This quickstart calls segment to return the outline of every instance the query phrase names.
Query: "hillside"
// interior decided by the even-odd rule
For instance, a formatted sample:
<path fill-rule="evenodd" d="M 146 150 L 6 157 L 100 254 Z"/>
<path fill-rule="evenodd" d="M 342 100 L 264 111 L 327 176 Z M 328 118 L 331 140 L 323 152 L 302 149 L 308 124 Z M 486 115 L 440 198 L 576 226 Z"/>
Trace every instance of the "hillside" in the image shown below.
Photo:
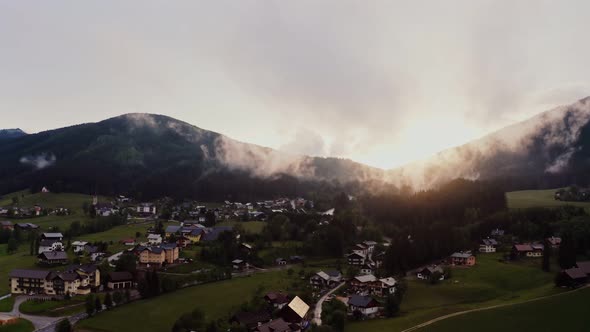
<path fill-rule="evenodd" d="M 271 149 L 236 141 L 217 133 L 205 130 L 165 116 L 146 114 L 128 114 L 96 123 L 83 124 L 24 136 L 6 141 L 0 141 L 0 195 L 27 188 L 35 192 L 44 186 L 55 192 L 99 193 L 109 195 L 128 193 L 140 198 L 149 198 L 166 196 L 199 198 L 205 200 L 241 199 L 245 200 L 280 195 L 295 195 L 332 186 L 334 181 L 341 183 L 354 179 L 371 179 L 381 175 L 379 170 L 347 160 L 332 158 L 315 158 L 284 154 Z"/>
<path fill-rule="evenodd" d="M 20 137 L 27 135 L 25 132 L 20 129 L 16 128 L 18 129 L 0 129 L 0 140 L 17 138 Z"/>
<path fill-rule="evenodd" d="M 510 208 L 520 208 L 543 207 L 555 207 L 569 205 L 590 208 L 590 202 L 574 202 L 555 200 L 554 196 L 557 189 L 549 189 L 545 190 L 529 190 L 509 192 L 506 194 L 508 206 Z"/>

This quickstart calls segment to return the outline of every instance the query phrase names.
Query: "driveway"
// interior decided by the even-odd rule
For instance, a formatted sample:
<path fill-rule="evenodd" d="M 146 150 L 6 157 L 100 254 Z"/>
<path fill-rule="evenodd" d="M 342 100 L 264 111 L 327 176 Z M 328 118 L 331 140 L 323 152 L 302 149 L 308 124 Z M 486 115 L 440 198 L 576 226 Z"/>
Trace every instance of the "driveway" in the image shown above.
<path fill-rule="evenodd" d="M 13 309 L 9 314 L 15 317 L 23 318 L 32 322 L 36 330 L 39 330 L 53 325 L 60 320 L 65 317 L 54 317 L 36 316 L 24 314 L 20 313 L 19 308 L 21 304 L 27 300 L 36 297 L 32 296 L 19 296 L 15 298 L 15 303 Z M 47 331 L 52 331 L 51 329 Z"/>
<path fill-rule="evenodd" d="M 319 326 L 322 325 L 321 317 L 322 311 L 322 307 L 323 303 L 327 298 L 329 296 L 339 289 L 340 288 L 345 285 L 345 282 L 343 282 L 328 292 L 320 298 L 316 304 L 314 311 L 314 317 L 312 321 L 315 324 Z"/>

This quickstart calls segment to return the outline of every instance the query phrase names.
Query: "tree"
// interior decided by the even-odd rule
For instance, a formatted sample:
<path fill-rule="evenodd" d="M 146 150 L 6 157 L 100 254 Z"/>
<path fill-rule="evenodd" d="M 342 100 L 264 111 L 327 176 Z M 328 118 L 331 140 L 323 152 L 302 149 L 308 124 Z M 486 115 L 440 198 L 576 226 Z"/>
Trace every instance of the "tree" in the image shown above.
<path fill-rule="evenodd" d="M 551 268 L 551 261 L 550 263 L 552 253 L 552 249 L 551 244 L 547 238 L 544 241 L 543 257 L 542 264 L 542 270 L 546 272 L 550 272 Z"/>
<path fill-rule="evenodd" d="M 115 263 L 115 270 L 118 272 L 124 271 L 133 273 L 135 272 L 137 267 L 137 263 L 135 255 L 131 254 L 123 254 Z"/>
<path fill-rule="evenodd" d="M 131 300 L 131 294 L 128 288 L 127 290 L 126 288 L 125 293 L 125 300 L 126 302 L 130 302 Z"/>
<path fill-rule="evenodd" d="M 386 317 L 394 317 L 399 311 L 400 303 L 399 298 L 392 294 L 387 297 L 384 309 Z"/>
<path fill-rule="evenodd" d="M 85 306 L 86 312 L 88 315 L 88 316 L 92 316 L 96 310 L 95 299 L 94 300 L 95 295 L 94 294 L 90 294 L 86 296 L 85 302 Z"/>
<path fill-rule="evenodd" d="M 72 327 L 70 322 L 67 318 L 58 322 L 58 323 L 55 330 L 57 332 L 70 332 L 72 331 Z"/>
<path fill-rule="evenodd" d="M 17 251 L 18 247 L 18 243 L 14 237 L 10 237 L 7 244 L 7 249 L 6 249 L 8 254 L 11 254 Z"/>
<path fill-rule="evenodd" d="M 205 325 L 204 314 L 200 310 L 196 309 L 190 313 L 183 314 L 174 324 L 172 328 L 172 332 L 179 332 L 198 331 L 202 329 Z"/>
<path fill-rule="evenodd" d="M 12 200 L 13 205 L 15 205 L 19 203 L 19 198 L 18 196 L 14 196 L 13 195 Z"/>
<path fill-rule="evenodd" d="M 559 250 L 559 264 L 562 269 L 568 269 L 572 267 L 576 264 L 576 247 L 573 236 L 569 231 L 562 234 L 562 239 Z"/>
<path fill-rule="evenodd" d="M 95 308 L 96 312 L 98 312 L 102 311 L 102 306 L 100 298 L 97 296 L 96 296 L 94 301 L 95 303 Z"/>
<path fill-rule="evenodd" d="M 113 295 L 113 301 L 118 305 L 123 303 L 124 296 L 123 295 L 120 291 L 115 291 Z"/>
<path fill-rule="evenodd" d="M 82 208 L 84 215 L 88 215 L 90 208 L 90 204 L 86 201 L 82 204 Z"/>
<path fill-rule="evenodd" d="M 104 305 L 106 306 L 107 310 L 110 310 L 112 308 L 113 304 L 112 297 L 110 293 L 106 293 L 104 300 Z"/>

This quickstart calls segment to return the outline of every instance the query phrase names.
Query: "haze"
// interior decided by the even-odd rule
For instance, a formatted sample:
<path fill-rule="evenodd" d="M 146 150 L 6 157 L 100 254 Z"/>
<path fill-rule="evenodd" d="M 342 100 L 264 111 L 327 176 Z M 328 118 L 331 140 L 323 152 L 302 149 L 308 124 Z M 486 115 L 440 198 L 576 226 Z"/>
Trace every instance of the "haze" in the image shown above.
<path fill-rule="evenodd" d="M 583 1 L 407 1 L 180 1 L 141 1 L 59 1 L 43 2 L 5 1 L 0 3 L 0 128 L 18 127 L 33 132 L 84 122 L 98 121 L 125 113 L 136 112 L 165 114 L 240 140 L 301 154 L 344 157 L 387 169 L 436 153 L 561 104 L 566 104 L 588 95 L 590 46 L 585 35 L 590 29 L 590 3 Z"/>

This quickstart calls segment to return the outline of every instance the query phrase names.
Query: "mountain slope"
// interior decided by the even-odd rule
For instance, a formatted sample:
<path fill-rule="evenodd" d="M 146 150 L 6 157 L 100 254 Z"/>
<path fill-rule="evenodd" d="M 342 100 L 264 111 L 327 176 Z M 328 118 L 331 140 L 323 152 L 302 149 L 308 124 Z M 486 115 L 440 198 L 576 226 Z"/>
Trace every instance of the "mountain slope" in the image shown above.
<path fill-rule="evenodd" d="M 18 128 L 14 129 L 0 129 L 0 140 L 17 138 L 20 137 L 27 135 L 25 132 Z"/>
<path fill-rule="evenodd" d="M 140 114 L 128 114 L 96 123 L 83 124 L 25 136 L 6 142 L 0 142 L 0 163 L 4 166 L 0 170 L 0 190 L 4 193 L 28 187 L 36 191 L 44 185 L 55 191 L 71 191 L 89 193 L 98 192 L 104 194 L 129 193 L 148 198 L 165 195 L 206 199 L 227 199 L 232 198 L 251 199 L 284 194 L 295 195 L 324 186 L 330 186 L 353 179 L 379 177 L 383 172 L 348 160 L 329 158 L 317 158 L 289 155 L 258 146 L 239 142 L 214 132 L 208 131 L 162 115 Z"/>
<path fill-rule="evenodd" d="M 505 128 L 479 139 L 458 147 L 443 151 L 430 158 L 389 171 L 387 177 L 392 181 L 401 181 L 417 188 L 427 188 L 458 177 L 474 179 L 506 179 L 510 184 L 511 189 L 554 187 L 573 183 L 588 184 L 586 178 L 590 169 L 590 96 L 568 106 L 563 106 L 540 114 L 530 119 Z"/>

